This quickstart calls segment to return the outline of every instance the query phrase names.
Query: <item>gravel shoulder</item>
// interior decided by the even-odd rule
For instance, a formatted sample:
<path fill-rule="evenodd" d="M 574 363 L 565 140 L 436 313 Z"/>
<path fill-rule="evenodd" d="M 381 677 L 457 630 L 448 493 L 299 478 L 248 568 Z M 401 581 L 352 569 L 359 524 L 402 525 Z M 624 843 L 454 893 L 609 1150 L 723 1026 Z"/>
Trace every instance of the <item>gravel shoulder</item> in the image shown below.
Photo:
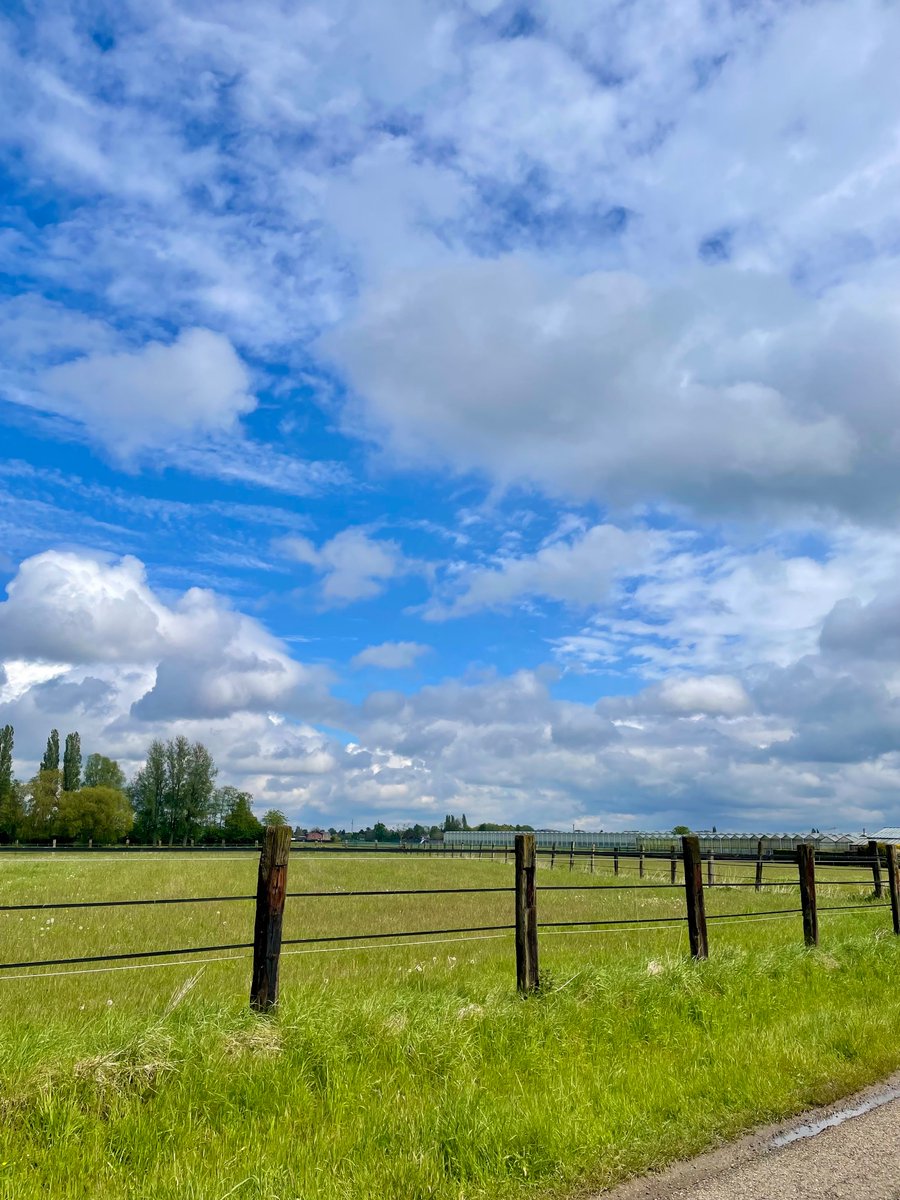
<path fill-rule="evenodd" d="M 900 1200 L 900 1072 L 879 1084 L 826 1107 L 808 1112 L 790 1121 L 760 1129 L 737 1142 L 596 1196 L 596 1200 L 787 1200 Z"/>

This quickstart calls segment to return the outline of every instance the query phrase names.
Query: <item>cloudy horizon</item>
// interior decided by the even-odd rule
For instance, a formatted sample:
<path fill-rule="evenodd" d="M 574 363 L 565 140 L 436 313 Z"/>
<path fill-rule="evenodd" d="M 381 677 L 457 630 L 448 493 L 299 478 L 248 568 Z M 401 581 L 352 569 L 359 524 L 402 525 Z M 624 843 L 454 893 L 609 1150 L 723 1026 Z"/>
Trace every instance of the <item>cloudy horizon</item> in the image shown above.
<path fill-rule="evenodd" d="M 900 222 L 900 10 L 888 0 L 552 4 L 547 0 L 406 0 L 393 4 L 125 2 L 15 6 L 0 18 L 3 289 L 0 293 L 0 723 L 15 725 L 17 775 L 33 774 L 52 726 L 135 771 L 151 739 L 184 733 L 209 745 L 226 781 L 304 825 L 435 822 L 448 813 L 548 827 L 850 830 L 900 824 Z"/>

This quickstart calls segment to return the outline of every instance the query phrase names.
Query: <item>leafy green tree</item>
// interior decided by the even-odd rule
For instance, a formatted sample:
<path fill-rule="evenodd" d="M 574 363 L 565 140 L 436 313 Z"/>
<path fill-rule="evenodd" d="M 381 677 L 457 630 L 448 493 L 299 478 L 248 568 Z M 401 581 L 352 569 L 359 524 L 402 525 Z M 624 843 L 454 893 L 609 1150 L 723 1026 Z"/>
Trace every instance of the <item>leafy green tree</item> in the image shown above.
<path fill-rule="evenodd" d="M 82 756 L 81 752 L 80 735 L 76 732 L 66 735 L 63 761 L 63 781 L 62 786 L 64 792 L 76 792 L 81 786 Z"/>
<path fill-rule="evenodd" d="M 41 771 L 58 771 L 60 764 L 60 750 L 59 735 L 57 730 L 53 729 L 48 738 L 45 752 L 41 764 Z"/>
<path fill-rule="evenodd" d="M 56 830 L 62 779 L 60 770 L 41 769 L 26 786 L 24 792 L 24 834 L 29 840 L 38 841 L 47 840 L 53 836 Z"/>
<path fill-rule="evenodd" d="M 26 815 L 24 797 L 24 787 L 18 780 L 12 779 L 10 788 L 0 797 L 0 843 L 9 843 L 26 835 Z"/>
<path fill-rule="evenodd" d="M 688 835 L 692 832 L 689 827 L 685 825 L 676 825 L 671 831 L 673 835 Z"/>
<path fill-rule="evenodd" d="M 22 814 L 17 810 L 18 794 L 12 772 L 12 766 L 14 743 L 14 731 L 12 725 L 7 724 L 0 731 L 0 841 L 13 841 L 18 835 Z"/>
<path fill-rule="evenodd" d="M 225 818 L 223 829 L 225 840 L 231 843 L 241 843 L 259 840 L 265 829 L 252 811 L 252 798 L 250 794 L 231 789 L 233 793 L 229 810 Z"/>
<path fill-rule="evenodd" d="M 218 770 L 208 749 L 200 741 L 190 745 L 188 756 L 188 767 L 183 796 L 182 825 L 180 832 L 182 837 L 198 838 L 208 821 L 215 791 L 215 780 Z"/>
<path fill-rule="evenodd" d="M 171 844 L 179 841 L 198 838 L 204 831 L 214 807 L 214 783 L 217 769 L 207 748 L 198 742 L 192 744 L 181 735 L 164 743 L 158 740 L 151 743 L 145 764 L 137 773 L 129 790 L 136 815 L 136 830 L 141 838 L 152 842 L 158 838 L 164 838 Z"/>
<path fill-rule="evenodd" d="M 117 842 L 131 831 L 134 823 L 134 814 L 127 795 L 119 788 L 101 787 L 84 787 L 77 791 L 63 792 L 60 801 L 57 823 L 60 833 L 77 841 Z"/>
<path fill-rule="evenodd" d="M 278 809 L 272 808 L 265 813 L 262 819 L 263 826 L 275 826 L 289 824 L 286 816 Z"/>
<path fill-rule="evenodd" d="M 141 840 L 153 844 L 162 834 L 167 781 L 166 768 L 166 745 L 157 739 L 150 744 L 144 766 L 138 770 L 129 788 L 130 797 L 135 813 L 135 832 Z"/>
<path fill-rule="evenodd" d="M 126 787 L 126 781 L 124 773 L 116 761 L 97 753 L 92 753 L 86 760 L 82 785 L 86 788 L 113 788 L 117 790 L 124 791 Z"/>

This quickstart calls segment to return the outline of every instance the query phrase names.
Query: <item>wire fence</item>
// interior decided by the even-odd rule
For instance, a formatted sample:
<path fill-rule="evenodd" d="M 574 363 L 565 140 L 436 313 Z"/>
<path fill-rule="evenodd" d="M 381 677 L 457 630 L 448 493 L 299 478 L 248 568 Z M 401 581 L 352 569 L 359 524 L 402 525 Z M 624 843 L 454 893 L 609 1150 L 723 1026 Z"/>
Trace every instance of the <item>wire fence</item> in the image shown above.
<path fill-rule="evenodd" d="M 545 867 L 555 868 L 556 848 L 537 850 L 526 834 L 518 836 L 515 848 L 515 868 L 513 884 L 455 887 L 286 890 L 287 854 L 276 864 L 268 836 L 261 855 L 257 894 L 129 898 L 114 900 L 68 900 L 0 904 L 0 912 L 11 913 L 255 902 L 254 940 L 28 959 L 0 963 L 1 979 L 48 978 L 61 975 L 238 960 L 253 952 L 255 977 L 266 970 L 274 976 L 276 999 L 278 960 L 281 954 L 320 953 L 498 939 L 515 933 L 518 983 L 522 992 L 538 988 L 537 953 L 538 930 L 546 936 L 688 927 L 692 956 L 703 959 L 708 954 L 707 922 L 741 922 L 802 916 L 806 944 L 818 944 L 818 912 L 834 913 L 891 908 L 895 933 L 900 933 L 900 886 L 894 845 L 838 864 L 830 857 L 821 865 L 840 871 L 870 867 L 872 878 L 822 879 L 818 887 L 872 887 L 871 898 L 865 902 L 817 905 L 814 851 L 799 846 L 794 863 L 757 859 L 726 859 L 729 873 L 744 867 L 755 868 L 754 881 L 716 878 L 716 863 L 712 854 L 705 859 L 707 882 L 703 882 L 703 863 L 694 838 L 684 837 L 681 856 L 637 853 L 637 863 L 623 863 L 624 854 L 567 849 L 571 868 L 576 857 L 588 857 L 591 875 L 601 857 L 617 873 L 624 868 L 640 872 L 645 882 L 538 883 L 535 872 L 541 857 Z M 490 924 L 456 925 L 414 929 L 354 931 L 284 939 L 281 924 L 285 900 L 346 900 L 357 898 L 479 896 L 514 894 L 513 921 Z M 634 892 L 685 893 L 686 912 L 649 916 L 619 916 L 537 920 L 537 901 L 540 894 Z M 800 889 L 800 907 L 705 914 L 705 891 L 751 889 L 761 893 L 767 889 Z M 667 865 L 672 876 L 668 882 L 646 877 L 647 860 Z M 793 869 L 796 877 L 762 878 L 774 869 Z M 884 867 L 890 891 L 890 903 L 882 902 Z M 683 868 L 683 881 L 674 881 L 675 867 Z M 533 969 L 528 965 L 530 945 Z"/>

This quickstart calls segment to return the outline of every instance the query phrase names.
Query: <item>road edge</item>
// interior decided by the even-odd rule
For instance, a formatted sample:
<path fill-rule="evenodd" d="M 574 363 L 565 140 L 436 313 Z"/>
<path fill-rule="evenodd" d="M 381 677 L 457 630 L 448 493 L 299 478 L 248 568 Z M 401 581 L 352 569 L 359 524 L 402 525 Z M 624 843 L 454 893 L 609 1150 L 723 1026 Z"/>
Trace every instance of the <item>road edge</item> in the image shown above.
<path fill-rule="evenodd" d="M 719 1145 L 691 1159 L 677 1161 L 659 1171 L 633 1179 L 607 1190 L 584 1193 L 585 1200 L 659 1200 L 662 1196 L 670 1200 L 677 1200 L 677 1192 L 706 1182 L 735 1168 L 767 1156 L 774 1158 L 789 1150 L 788 1146 L 773 1148 L 772 1141 L 805 1125 L 815 1125 L 847 1109 L 869 1104 L 887 1090 L 900 1087 L 900 1070 L 883 1079 L 823 1106 L 805 1110 L 788 1119 L 758 1127 L 735 1141 Z"/>

